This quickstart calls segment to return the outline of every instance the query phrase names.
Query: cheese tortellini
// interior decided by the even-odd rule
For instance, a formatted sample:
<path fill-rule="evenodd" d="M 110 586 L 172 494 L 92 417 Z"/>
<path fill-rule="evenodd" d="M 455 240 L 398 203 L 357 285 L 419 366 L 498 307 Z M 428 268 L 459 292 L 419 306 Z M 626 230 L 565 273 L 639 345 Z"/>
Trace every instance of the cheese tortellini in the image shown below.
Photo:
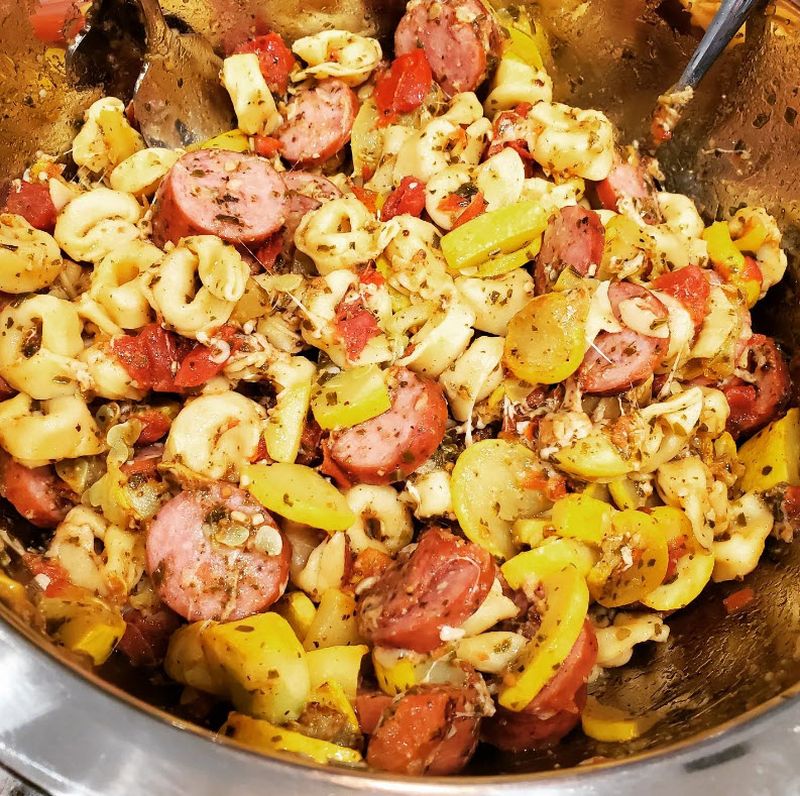
<path fill-rule="evenodd" d="M 148 197 L 155 193 L 161 180 L 180 157 L 181 152 L 166 148 L 154 147 L 141 150 L 131 155 L 116 166 L 109 176 L 109 184 L 113 190 L 132 194 L 137 197 Z"/>
<path fill-rule="evenodd" d="M 266 412 L 260 405 L 237 392 L 225 391 L 218 394 L 201 396 L 187 403 L 172 423 L 165 447 L 163 461 L 166 466 L 182 466 L 193 472 L 212 479 L 238 481 L 240 468 L 250 462 L 256 454 L 266 421 Z"/>
<path fill-rule="evenodd" d="M 18 294 L 36 291 L 51 285 L 57 278 L 63 267 L 59 246 L 49 233 L 33 228 L 23 217 L 13 214 L 0 214 L 0 290 L 7 293 Z"/>
<path fill-rule="evenodd" d="M 77 197 L 68 203 L 57 218 L 54 236 L 60 247 L 70 257 L 77 261 L 97 263 L 113 251 L 142 236 L 137 225 L 143 213 L 142 208 L 132 195 L 102 187 L 98 187 Z"/>
<path fill-rule="evenodd" d="M 239 128 L 243 133 L 269 135 L 280 126 L 282 119 L 278 112 L 272 95 L 260 68 L 258 56 L 254 53 L 243 53 L 230 56 L 223 61 L 222 81 L 231 98 L 237 118 Z"/>
<path fill-rule="evenodd" d="M 613 128 L 610 121 L 599 111 L 578 109 L 558 103 L 539 102 L 528 114 L 535 124 L 533 155 L 545 170 L 554 175 L 575 176 L 597 181 L 605 179 L 609 174 L 612 166 L 614 154 Z"/>
<path fill-rule="evenodd" d="M 381 61 L 382 51 L 379 42 L 375 39 L 341 30 L 328 30 L 296 40 L 292 46 L 293 52 L 305 61 L 308 66 L 296 74 L 295 80 L 303 80 L 309 77 L 320 79 L 335 77 L 352 86 L 358 85 L 366 80 Z"/>
<path fill-rule="evenodd" d="M 138 583 L 144 571 L 145 548 L 143 535 L 109 523 L 98 513 L 84 506 L 75 506 L 57 528 L 46 553 L 47 558 L 55 559 L 68 572 L 71 583 L 101 596 L 114 598 L 121 594 L 126 594 Z M 98 543 L 102 547 L 101 552 L 97 552 Z"/>
<path fill-rule="evenodd" d="M 74 304 L 50 295 L 43 294 L 32 296 L 7 306 L 0 314 L 0 374 L 10 385 L 37 400 L 45 400 L 73 394 L 91 384 L 86 366 L 77 360 L 84 347 L 82 337 L 83 325 Z"/>
<path fill-rule="evenodd" d="M 14 397 L 0 404 L 0 446 L 14 457 L 28 466 L 33 467 L 62 460 L 94 455 L 102 452 L 105 448 L 105 442 L 96 422 L 83 399 L 77 396 L 64 396 L 41 402 L 37 402 L 25 393 L 19 393 Z"/>
<path fill-rule="evenodd" d="M 139 278 L 163 258 L 163 252 L 155 246 L 145 241 L 134 240 L 127 245 L 110 253 L 94 266 L 90 279 L 89 296 L 100 305 L 111 320 L 121 329 L 137 329 L 147 324 L 152 318 L 152 312 Z"/>
<path fill-rule="evenodd" d="M 112 168 L 139 150 L 144 148 L 144 141 L 138 132 L 132 128 L 125 115 L 125 107 L 122 101 L 113 97 L 104 97 L 92 104 L 85 114 L 85 122 L 73 141 L 72 156 L 75 163 L 93 173 L 102 173 Z"/>
<path fill-rule="evenodd" d="M 162 315 L 166 323 L 182 335 L 192 337 L 211 332 L 227 321 L 237 302 L 244 294 L 250 271 L 236 249 L 213 236 L 193 236 L 185 239 L 156 265 L 145 272 L 140 278 L 146 295 L 154 310 Z"/>
<path fill-rule="evenodd" d="M 378 256 L 386 244 L 382 226 L 360 201 L 352 197 L 344 197 L 327 202 L 317 209 L 305 215 L 295 233 L 294 241 L 298 249 L 311 257 L 321 276 L 335 270 L 350 268 L 361 265 Z"/>

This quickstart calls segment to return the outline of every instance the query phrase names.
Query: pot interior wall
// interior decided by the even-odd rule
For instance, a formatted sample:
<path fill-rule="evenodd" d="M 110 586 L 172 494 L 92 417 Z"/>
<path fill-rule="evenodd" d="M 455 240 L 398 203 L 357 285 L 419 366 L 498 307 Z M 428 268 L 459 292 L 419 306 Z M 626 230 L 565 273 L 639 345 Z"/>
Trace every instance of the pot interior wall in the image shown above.
<path fill-rule="evenodd" d="M 800 546 L 770 543 L 761 566 L 746 580 L 757 596 L 748 611 L 728 617 L 720 599 L 741 586 L 733 583 L 710 588 L 691 608 L 670 617 L 670 641 L 638 650 L 629 666 L 612 671 L 592 688 L 600 700 L 638 712 L 653 711 L 659 720 L 646 736 L 629 745 L 603 745 L 576 737 L 549 753 L 509 757 L 484 748 L 471 766 L 474 773 L 522 772 L 572 765 L 593 756 L 622 757 L 706 732 L 800 683 Z M 756 329 L 778 336 L 791 351 L 797 344 L 796 254 L 800 249 L 800 186 L 797 178 L 800 129 L 795 122 L 800 105 L 800 55 L 793 25 L 762 19 L 752 23 L 746 41 L 728 52 L 704 84 L 676 136 L 660 153 L 669 188 L 691 194 L 709 217 L 746 203 L 762 204 L 779 217 L 793 256 L 789 283 L 774 290 L 756 320 Z M 603 109 L 620 128 L 623 140 L 644 139 L 650 113 L 659 94 L 674 82 L 701 32 L 677 0 L 658 3 L 642 0 L 540 0 L 533 11 L 550 32 L 557 98 L 573 105 Z M 66 152 L 83 109 L 100 94 L 102 88 L 87 83 L 77 89 L 65 74 L 62 56 L 35 41 L 18 3 L 0 0 L 0 174 L 16 176 L 39 150 Z M 299 0 L 268 4 L 255 0 L 167 0 L 162 4 L 179 22 L 204 34 L 221 47 L 253 30 L 273 27 L 292 37 L 323 27 L 337 26 L 382 31 L 390 30 L 402 10 L 402 2 Z M 83 78 L 105 75 L 110 91 L 129 92 L 141 52 L 141 29 L 125 0 L 110 0 L 104 18 L 98 20 L 94 35 L 124 35 L 125 57 L 111 69 L 100 60 L 86 63 Z M 138 680 L 118 663 L 107 666 L 102 674 L 149 702 L 165 707 L 175 696 L 176 688 Z"/>

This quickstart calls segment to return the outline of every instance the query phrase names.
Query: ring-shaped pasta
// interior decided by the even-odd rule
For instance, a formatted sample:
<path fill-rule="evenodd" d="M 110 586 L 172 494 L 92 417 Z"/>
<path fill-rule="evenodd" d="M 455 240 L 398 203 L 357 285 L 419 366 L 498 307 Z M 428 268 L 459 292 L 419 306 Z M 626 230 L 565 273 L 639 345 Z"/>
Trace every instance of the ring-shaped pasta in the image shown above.
<path fill-rule="evenodd" d="M 328 30 L 296 40 L 292 46 L 293 52 L 309 65 L 292 77 L 296 82 L 312 77 L 319 80 L 329 77 L 336 77 L 351 86 L 356 86 L 366 81 L 381 61 L 382 53 L 380 44 L 376 39 L 355 34 L 342 30 Z"/>
<path fill-rule="evenodd" d="M 490 212 L 514 203 L 518 201 L 522 193 L 525 181 L 525 166 L 519 153 L 512 147 L 505 147 L 501 151 L 489 158 L 476 169 L 475 183 L 486 201 L 486 210 Z"/>
<path fill-rule="evenodd" d="M 471 309 L 475 317 L 474 328 L 491 334 L 503 336 L 507 333 L 509 322 L 533 297 L 534 285 L 531 275 L 522 267 L 504 275 L 492 278 L 458 277 L 455 282 L 461 301 Z"/>
<path fill-rule="evenodd" d="M 146 394 L 146 390 L 139 389 L 134 386 L 129 373 L 110 349 L 109 341 L 94 342 L 94 344 L 86 348 L 79 354 L 78 359 L 87 366 L 92 385 L 91 390 L 94 396 L 112 400 L 142 400 Z"/>
<path fill-rule="evenodd" d="M 47 294 L 37 294 L 7 306 L 0 314 L 0 375 L 13 387 L 37 400 L 45 400 L 73 394 L 91 385 L 86 366 L 77 360 L 83 349 L 82 331 L 83 325 L 74 304 Z"/>
<path fill-rule="evenodd" d="M 52 284 L 62 270 L 63 263 L 57 242 L 49 233 L 33 228 L 21 215 L 0 213 L 0 291 L 15 294 L 20 294 L 39 290 Z"/>
<path fill-rule="evenodd" d="M 397 491 L 391 487 L 360 484 L 349 489 L 345 495 L 349 507 L 357 517 L 356 521 L 346 532 L 352 549 L 356 553 L 372 548 L 385 553 L 394 554 L 411 542 L 413 537 L 413 527 L 410 508 L 400 497 Z"/>
<path fill-rule="evenodd" d="M 441 228 L 445 230 L 451 230 L 458 215 L 463 212 L 463 208 L 459 206 L 456 210 L 444 209 L 448 207 L 445 200 L 462 188 L 472 182 L 472 170 L 464 164 L 456 164 L 446 168 L 439 173 L 432 176 L 425 186 L 426 204 L 426 210 L 431 219 Z"/>
<path fill-rule="evenodd" d="M 384 248 L 379 233 L 382 226 L 360 201 L 353 197 L 343 197 L 326 202 L 317 209 L 306 214 L 295 232 L 295 246 L 313 260 L 319 273 L 324 276 L 335 270 L 353 268 L 377 257 Z"/>
<path fill-rule="evenodd" d="M 103 308 L 110 319 L 122 329 L 128 330 L 141 328 L 152 320 L 152 313 L 150 305 L 143 291 L 139 277 L 164 257 L 163 251 L 146 241 L 135 240 L 120 249 L 112 252 L 95 265 L 90 280 L 89 295 Z"/>
<path fill-rule="evenodd" d="M 164 320 L 181 335 L 191 337 L 209 333 L 223 325 L 229 318 L 237 302 L 243 295 L 250 271 L 236 250 L 213 236 L 193 236 L 182 240 L 180 245 L 166 255 L 162 261 L 142 275 L 141 282 L 152 307 L 163 316 Z M 201 285 L 197 290 L 196 285 L 198 278 Z"/>
<path fill-rule="evenodd" d="M 142 136 L 131 126 L 126 117 L 124 104 L 120 99 L 113 97 L 103 97 L 92 104 L 85 113 L 85 121 L 81 129 L 73 140 L 72 151 L 72 159 L 79 166 L 91 172 L 98 174 L 112 168 L 131 154 L 145 146 Z"/>
<path fill-rule="evenodd" d="M 486 398 L 502 383 L 503 377 L 502 361 L 505 338 L 484 336 L 474 341 L 466 351 L 441 374 L 440 381 L 445 390 L 452 415 L 457 421 L 464 422 L 470 418 L 475 404 Z"/>
<path fill-rule="evenodd" d="M 25 393 L 20 393 L 13 398 L 0 403 L 0 446 L 26 466 L 35 467 L 65 459 L 72 459 L 101 453 L 106 447 L 103 437 L 84 400 L 77 396 L 63 396 L 39 403 Z"/>
<path fill-rule="evenodd" d="M 563 104 L 540 102 L 531 109 L 528 116 L 535 122 L 536 130 L 532 151 L 535 159 L 548 172 L 555 175 L 576 176 L 595 181 L 607 178 L 612 168 L 614 153 L 613 127 L 605 115 L 598 111 L 577 109 Z"/>
<path fill-rule="evenodd" d="M 97 263 L 110 253 L 141 237 L 141 233 L 137 225 L 142 215 L 142 208 L 132 195 L 102 187 L 98 187 L 80 195 L 68 203 L 57 217 L 54 233 L 55 239 L 68 256 L 77 261 Z"/>
<path fill-rule="evenodd" d="M 500 62 L 490 85 L 490 92 L 484 104 L 487 115 L 491 117 L 497 112 L 509 110 L 521 104 L 535 105 L 540 102 L 548 103 L 552 101 L 552 80 L 544 69 L 536 69 L 529 64 L 515 57 L 503 57 Z"/>
<path fill-rule="evenodd" d="M 113 190 L 131 194 L 139 198 L 151 196 L 155 193 L 161 180 L 180 157 L 181 151 L 158 147 L 153 147 L 138 151 L 124 160 L 116 166 L 109 176 L 109 184 Z"/>
<path fill-rule="evenodd" d="M 57 527 L 46 553 L 46 557 L 55 560 L 68 573 L 70 582 L 76 586 L 90 590 L 101 596 L 117 596 L 126 594 L 138 583 L 144 571 L 145 556 L 144 535 L 125 530 L 115 525 L 111 525 L 98 513 L 84 506 L 75 506 Z M 97 551 L 98 542 L 102 549 Z"/>
<path fill-rule="evenodd" d="M 172 423 L 164 450 L 163 463 L 168 466 L 172 464 L 181 465 L 194 472 L 212 479 L 238 482 L 240 468 L 250 462 L 257 453 L 264 428 L 266 417 L 265 410 L 257 403 L 237 392 L 227 391 L 217 394 L 201 396 L 186 404 Z"/>
<path fill-rule="evenodd" d="M 411 339 L 412 350 L 410 354 L 399 360 L 399 364 L 407 367 L 416 372 L 436 378 L 465 351 L 473 335 L 474 313 L 465 303 L 454 301 L 442 311 L 435 314 Z"/>

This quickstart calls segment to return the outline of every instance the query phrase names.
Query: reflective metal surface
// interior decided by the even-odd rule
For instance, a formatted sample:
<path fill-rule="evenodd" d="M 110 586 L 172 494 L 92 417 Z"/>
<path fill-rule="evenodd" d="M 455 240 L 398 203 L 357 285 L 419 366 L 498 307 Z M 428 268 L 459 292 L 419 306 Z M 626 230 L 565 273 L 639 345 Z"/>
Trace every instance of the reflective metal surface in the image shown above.
<path fill-rule="evenodd" d="M 670 618 L 671 640 L 638 652 L 630 665 L 592 686 L 601 700 L 637 711 L 655 709 L 660 720 L 645 737 L 631 745 L 603 745 L 573 737 L 551 754 L 505 757 L 488 749 L 480 751 L 466 778 L 414 781 L 327 769 L 248 754 L 144 705 L 93 675 L 87 677 L 55 659 L 42 640 L 0 610 L 0 696 L 0 762 L 53 793 L 132 794 L 253 794 L 278 783 L 286 794 L 403 793 L 610 794 L 632 791 L 659 794 L 718 792 L 800 794 L 800 706 L 795 697 L 800 681 L 800 545 L 771 545 L 759 569 L 747 579 L 757 598 L 743 613 L 727 617 L 720 600 L 739 584 L 711 588 L 693 607 Z M 702 85 L 675 137 L 658 152 L 671 188 L 692 194 L 710 217 L 743 203 L 763 204 L 780 217 L 791 251 L 800 252 L 800 124 L 800 54 L 792 7 L 778 7 L 788 22 L 762 17 L 750 23 L 747 40 L 725 52 Z M 541 0 L 536 6 L 551 35 L 557 98 L 578 106 L 602 108 L 619 126 L 623 140 L 644 139 L 656 97 L 679 77 L 702 33 L 677 0 Z M 0 0 L 0 174 L 14 176 L 39 149 L 66 151 L 82 108 L 98 95 L 97 89 L 71 89 L 55 56 L 34 42 L 16 4 Z M 387 7 L 371 0 L 297 0 L 261 6 L 257 0 L 165 0 L 164 8 L 222 48 L 271 23 L 291 35 L 334 24 L 358 29 L 379 19 L 388 23 L 400 11 L 398 1 Z M 795 255 L 788 284 L 770 295 L 756 323 L 760 330 L 778 334 L 791 350 L 800 350 Z M 141 688 L 136 691 L 161 705 L 163 692 Z M 598 755 L 608 762 L 563 770 Z M 100 673 L 118 683 L 125 680 L 116 669 Z"/>

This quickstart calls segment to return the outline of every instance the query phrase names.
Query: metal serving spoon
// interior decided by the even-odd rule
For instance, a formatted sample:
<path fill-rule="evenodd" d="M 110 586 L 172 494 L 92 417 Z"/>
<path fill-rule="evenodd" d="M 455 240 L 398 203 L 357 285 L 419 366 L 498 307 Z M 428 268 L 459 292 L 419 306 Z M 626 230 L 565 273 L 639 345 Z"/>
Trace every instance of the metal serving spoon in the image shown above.
<path fill-rule="evenodd" d="M 133 110 L 142 135 L 148 145 L 176 148 L 207 140 L 235 126 L 235 119 L 230 99 L 220 82 L 221 61 L 205 38 L 196 34 L 180 34 L 168 26 L 157 0 L 137 0 L 143 16 L 147 47 L 144 66 L 135 87 L 133 99 Z"/>
<path fill-rule="evenodd" d="M 718 10 L 676 84 L 660 96 L 654 113 L 651 128 L 654 149 L 671 138 L 685 108 L 692 99 L 694 91 L 714 63 L 747 20 L 754 9 L 762 0 L 722 0 Z"/>

